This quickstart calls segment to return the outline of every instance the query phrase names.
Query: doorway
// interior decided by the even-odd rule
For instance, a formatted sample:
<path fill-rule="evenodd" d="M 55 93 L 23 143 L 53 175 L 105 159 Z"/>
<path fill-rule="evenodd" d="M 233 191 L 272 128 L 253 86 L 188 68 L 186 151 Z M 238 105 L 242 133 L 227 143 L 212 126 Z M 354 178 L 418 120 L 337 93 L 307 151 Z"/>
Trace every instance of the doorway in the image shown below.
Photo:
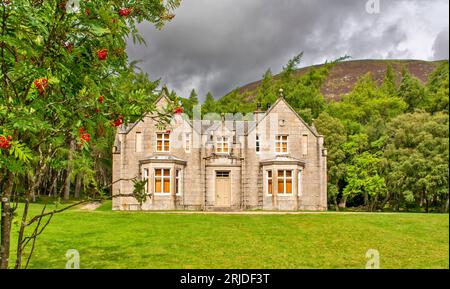
<path fill-rule="evenodd" d="M 215 200 L 215 206 L 218 207 L 231 207 L 231 183 L 230 172 L 228 171 L 216 171 Z"/>

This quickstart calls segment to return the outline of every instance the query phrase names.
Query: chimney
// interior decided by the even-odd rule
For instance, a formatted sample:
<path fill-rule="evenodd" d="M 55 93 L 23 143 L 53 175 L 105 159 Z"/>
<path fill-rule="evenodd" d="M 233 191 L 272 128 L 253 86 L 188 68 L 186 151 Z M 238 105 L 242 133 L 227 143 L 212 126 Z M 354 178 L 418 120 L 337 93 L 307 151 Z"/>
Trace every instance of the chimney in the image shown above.
<path fill-rule="evenodd" d="M 257 124 L 258 123 L 265 113 L 262 109 L 262 103 L 260 102 L 257 103 L 257 108 L 255 112 L 254 113 L 254 120 Z"/>

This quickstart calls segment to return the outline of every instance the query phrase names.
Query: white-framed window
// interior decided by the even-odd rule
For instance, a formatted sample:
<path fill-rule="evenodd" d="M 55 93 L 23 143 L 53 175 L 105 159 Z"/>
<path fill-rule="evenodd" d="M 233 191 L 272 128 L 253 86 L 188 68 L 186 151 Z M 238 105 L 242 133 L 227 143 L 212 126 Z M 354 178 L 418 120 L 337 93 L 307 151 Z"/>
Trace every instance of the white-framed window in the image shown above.
<path fill-rule="evenodd" d="M 145 189 L 145 193 L 148 194 L 149 190 L 149 169 L 145 168 L 143 174 L 143 180 L 146 181 Z"/>
<path fill-rule="evenodd" d="M 302 196 L 302 182 L 301 180 L 302 176 L 302 172 L 300 169 L 298 172 L 298 180 L 297 182 L 298 186 L 297 191 L 298 196 Z"/>
<path fill-rule="evenodd" d="M 155 169 L 154 184 L 155 182 L 155 194 L 170 194 L 171 192 L 171 170 L 169 169 Z"/>
<path fill-rule="evenodd" d="M 216 153 L 220 153 L 224 154 L 229 153 L 229 139 L 228 137 L 218 136 L 216 139 Z"/>
<path fill-rule="evenodd" d="M 143 141 L 142 136 L 144 135 L 140 132 L 136 132 L 135 137 L 135 152 L 139 153 L 143 151 Z"/>
<path fill-rule="evenodd" d="M 285 154 L 289 153 L 288 152 L 288 136 L 286 135 L 278 135 L 276 136 L 275 145 L 275 149 L 276 153 Z"/>
<path fill-rule="evenodd" d="M 277 176 L 278 182 L 278 194 L 284 195 L 292 194 L 292 170 L 278 170 L 278 178 Z"/>
<path fill-rule="evenodd" d="M 256 140 L 255 149 L 257 153 L 261 151 L 260 142 L 260 135 L 256 134 Z"/>
<path fill-rule="evenodd" d="M 266 191 L 267 195 L 272 195 L 273 193 L 273 174 L 272 170 L 268 170 L 267 172 L 266 170 Z"/>
<path fill-rule="evenodd" d="M 178 168 L 175 172 L 175 189 L 176 195 L 181 195 L 182 191 L 182 171 L 179 169 Z"/>
<path fill-rule="evenodd" d="M 159 152 L 169 152 L 170 150 L 170 133 L 157 133 L 156 140 L 156 151 Z"/>
<path fill-rule="evenodd" d="M 185 133 L 184 137 L 185 137 L 184 143 L 185 145 L 185 152 L 189 153 L 191 152 L 192 142 L 192 134 L 190 133 Z"/>
<path fill-rule="evenodd" d="M 303 155 L 307 155 L 308 153 L 308 136 L 307 134 L 303 134 L 302 137 L 302 151 Z"/>

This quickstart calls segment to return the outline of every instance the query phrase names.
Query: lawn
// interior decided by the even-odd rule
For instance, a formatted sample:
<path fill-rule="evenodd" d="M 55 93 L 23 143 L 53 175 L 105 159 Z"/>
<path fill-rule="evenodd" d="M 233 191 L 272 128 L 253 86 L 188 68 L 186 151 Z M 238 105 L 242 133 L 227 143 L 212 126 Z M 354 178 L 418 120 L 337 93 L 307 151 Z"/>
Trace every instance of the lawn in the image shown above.
<path fill-rule="evenodd" d="M 95 211 L 90 212 L 73 209 L 57 215 L 37 241 L 35 254 L 30 264 L 30 268 L 64 268 L 67 260 L 65 254 L 68 249 L 77 249 L 80 254 L 81 268 L 364 268 L 367 261 L 365 254 L 370 248 L 380 251 L 380 268 L 449 268 L 449 214 L 394 214 L 353 214 L 331 213 L 292 215 L 222 215 L 200 214 L 163 214 L 140 212 L 113 212 L 109 201 Z M 32 212 L 37 213 L 41 205 L 33 205 Z M 13 239 L 13 252 L 16 245 Z M 18 230 L 15 224 L 14 233 Z"/>

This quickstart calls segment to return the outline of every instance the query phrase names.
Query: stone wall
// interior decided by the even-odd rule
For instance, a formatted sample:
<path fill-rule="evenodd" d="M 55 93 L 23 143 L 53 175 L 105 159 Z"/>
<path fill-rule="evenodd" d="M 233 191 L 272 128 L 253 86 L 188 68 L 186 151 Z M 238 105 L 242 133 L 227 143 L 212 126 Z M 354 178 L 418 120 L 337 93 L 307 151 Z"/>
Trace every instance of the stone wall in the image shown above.
<path fill-rule="evenodd" d="M 212 209 L 215 205 L 215 171 L 231 171 L 231 209 L 301 210 L 327 210 L 327 196 L 326 151 L 323 146 L 323 138 L 305 124 L 283 99 L 280 99 L 258 125 L 253 127 L 245 134 L 237 135 L 232 146 L 232 155 L 216 155 L 214 144 L 210 139 L 210 135 L 202 134 L 201 127 L 194 124 L 195 129 L 186 119 L 176 118 L 167 129 L 171 129 L 171 148 L 169 153 L 157 153 L 156 148 L 156 135 L 158 131 L 155 120 L 149 115 L 143 121 L 118 132 L 113 155 L 113 197 L 113 210 L 173 210 L 177 209 L 194 210 Z M 183 187 L 181 195 L 154 195 L 149 189 L 150 197 L 141 208 L 133 197 L 123 197 L 123 195 L 131 194 L 133 190 L 132 178 L 140 178 L 144 167 L 149 168 L 152 173 L 155 168 L 170 167 L 174 173 L 175 167 L 183 171 Z M 289 196 L 266 195 L 264 172 L 269 169 L 276 171 L 283 168 L 293 169 L 295 174 L 293 178 L 294 193 Z M 274 164 L 263 168 L 261 161 L 273 159 L 280 155 L 275 152 L 275 138 L 277 134 L 288 134 L 288 154 L 282 156 L 298 160 L 298 164 Z M 191 151 L 186 153 L 183 137 L 176 137 L 179 131 L 192 133 Z M 234 132 L 222 124 L 217 127 L 217 132 L 233 137 Z M 151 158 L 163 157 L 168 155 L 178 161 L 159 163 L 155 160 L 145 161 Z M 142 133 L 142 152 L 136 152 L 136 133 Z M 256 134 L 260 135 L 261 152 L 256 152 Z M 168 100 L 162 97 L 156 107 L 163 107 Z M 301 187 L 298 191 L 297 174 L 301 170 Z M 303 149 L 307 138 L 307 152 L 305 155 Z M 150 174 L 150 188 L 153 184 L 153 175 Z M 202 145 L 192 145 L 197 143 Z"/>

